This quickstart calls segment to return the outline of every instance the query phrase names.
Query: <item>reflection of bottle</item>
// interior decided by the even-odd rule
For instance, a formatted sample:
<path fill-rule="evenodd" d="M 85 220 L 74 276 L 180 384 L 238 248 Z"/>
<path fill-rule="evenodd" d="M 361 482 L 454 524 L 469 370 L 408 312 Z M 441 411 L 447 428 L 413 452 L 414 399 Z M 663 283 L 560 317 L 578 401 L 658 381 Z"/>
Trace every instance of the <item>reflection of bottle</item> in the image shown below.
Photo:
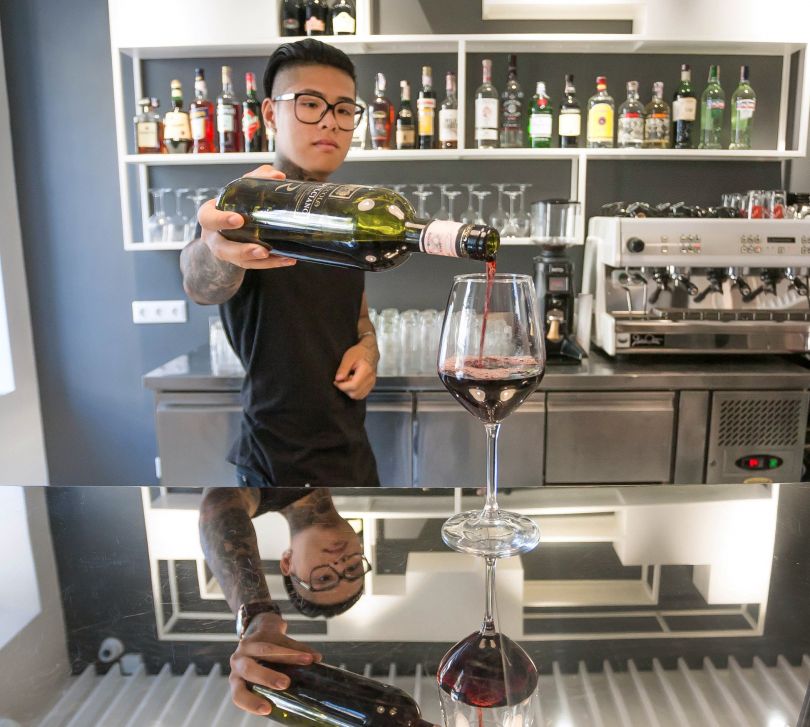
<path fill-rule="evenodd" d="M 413 112 L 410 100 L 410 84 L 403 79 L 400 83 L 401 93 L 400 107 L 398 113 L 396 123 L 396 149 L 414 149 L 416 136 L 413 116 Z"/>
<path fill-rule="evenodd" d="M 207 99 L 207 87 L 204 75 L 204 69 L 197 67 L 195 78 L 195 99 L 190 105 L 189 112 L 193 143 L 192 149 L 193 153 L 207 153 L 216 151 L 214 139 L 214 107 L 212 102 Z"/>
<path fill-rule="evenodd" d="M 565 76 L 564 100 L 561 104 L 558 125 L 558 132 L 561 148 L 574 148 L 579 146 L 579 137 L 581 133 L 581 110 L 576 97 L 576 90 L 574 84 L 574 77 L 571 73 Z"/>
<path fill-rule="evenodd" d="M 639 100 L 637 81 L 627 81 L 627 99 L 619 106 L 617 137 L 617 146 L 623 148 L 641 148 L 644 140 L 644 109 Z"/>
<path fill-rule="evenodd" d="M 701 97 L 700 141 L 699 148 L 704 149 L 721 149 L 721 137 L 725 108 L 725 94 L 719 82 L 720 69 L 718 65 L 710 65 L 708 84 Z"/>
<path fill-rule="evenodd" d="M 256 93 L 256 81 L 254 73 L 248 71 L 245 75 L 246 85 L 246 99 L 242 105 L 242 126 L 244 146 L 244 150 L 248 152 L 259 152 L 264 150 L 264 143 L 263 124 L 261 116 L 260 105 Z"/>
<path fill-rule="evenodd" d="M 290 677 L 290 686 L 283 690 L 273 690 L 257 685 L 251 685 L 252 691 L 270 701 L 273 707 L 270 719 L 297 727 L 327 727 L 331 725 L 343 727 L 439 727 L 422 720 L 418 705 L 410 695 L 400 689 L 329 665 L 317 663 L 305 666 L 299 666 L 276 663 L 263 665 Z"/>
<path fill-rule="evenodd" d="M 668 105 L 663 99 L 663 82 L 658 81 L 653 84 L 653 97 L 644 110 L 644 122 L 645 126 L 644 143 L 644 148 L 669 148 L 670 142 L 670 109 Z"/>
<path fill-rule="evenodd" d="M 222 234 L 232 241 L 261 244 L 279 253 L 299 259 L 367 270 L 377 271 L 398 266 L 413 252 L 483 260 L 494 259 L 500 242 L 498 233 L 490 227 L 443 221 L 416 219 L 412 207 L 405 198 L 387 189 L 347 184 L 271 180 L 243 177 L 227 185 L 216 206 L 221 210 L 240 213 L 245 220 L 244 226 L 234 230 L 222 230 Z"/>
<path fill-rule="evenodd" d="M 417 101 L 418 131 L 418 148 L 423 149 L 433 149 L 435 144 L 435 123 L 436 95 L 432 88 L 432 68 L 425 65 L 422 69 L 422 86 Z"/>
<path fill-rule="evenodd" d="M 167 112 L 164 117 L 164 145 L 168 153 L 186 153 L 190 150 L 192 142 L 191 131 L 188 113 L 183 110 L 183 98 L 181 81 L 174 79 L 171 84 L 172 110 Z"/>
<path fill-rule="evenodd" d="M 511 53 L 508 57 L 508 69 L 506 85 L 501 97 L 500 147 L 505 148 L 525 147 L 523 114 L 524 108 L 524 95 L 517 78 L 517 56 Z"/>
<path fill-rule="evenodd" d="M 751 134 L 754 114 L 756 106 L 756 95 L 749 82 L 749 66 L 742 65 L 740 75 L 740 82 L 731 99 L 731 143 L 728 149 L 737 150 L 751 149 Z"/>
<path fill-rule="evenodd" d="M 441 105 L 439 113 L 439 147 L 445 149 L 456 149 L 458 145 L 458 113 L 456 75 L 451 71 L 446 74 L 446 96 Z"/>
<path fill-rule="evenodd" d="M 677 149 L 687 149 L 693 147 L 695 121 L 697 116 L 697 101 L 691 83 L 691 67 L 687 64 L 681 64 L 681 81 L 673 95 L 672 115 L 673 125 L 673 146 Z"/>
<path fill-rule="evenodd" d="M 496 148 L 498 144 L 498 94 L 491 82 L 492 76 L 492 61 L 485 58 L 482 62 L 482 83 L 476 91 L 475 108 L 475 139 L 477 148 Z"/>
<path fill-rule="evenodd" d="M 539 80 L 536 85 L 536 92 L 532 99 L 529 112 L 528 129 L 529 140 L 531 148 L 550 148 L 552 137 L 553 109 L 549 98 L 546 92 L 545 82 Z"/>
<path fill-rule="evenodd" d="M 391 148 L 392 135 L 394 118 L 394 109 L 389 99 L 385 96 L 386 86 L 386 80 L 384 74 L 377 72 L 375 84 L 375 98 L 371 106 L 371 144 L 373 149 L 386 149 Z"/>
<path fill-rule="evenodd" d="M 597 92 L 589 99 L 588 106 L 587 139 L 587 148 L 612 148 L 614 144 L 613 139 L 614 115 L 614 102 L 607 90 L 606 76 L 597 76 L 596 85 Z"/>
<path fill-rule="evenodd" d="M 134 117 L 136 146 L 138 154 L 149 153 L 161 153 L 163 144 L 163 125 L 157 110 L 160 102 L 155 98 L 141 98 L 138 103 L 142 111 Z"/>

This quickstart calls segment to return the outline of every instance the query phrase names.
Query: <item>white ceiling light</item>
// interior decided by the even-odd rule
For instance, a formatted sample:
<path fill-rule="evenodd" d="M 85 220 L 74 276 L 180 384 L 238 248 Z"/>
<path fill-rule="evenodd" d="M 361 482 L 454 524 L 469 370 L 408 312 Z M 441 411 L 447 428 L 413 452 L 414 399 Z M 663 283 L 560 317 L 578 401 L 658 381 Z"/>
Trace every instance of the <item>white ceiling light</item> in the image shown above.
<path fill-rule="evenodd" d="M 538 20 L 543 19 L 576 20 L 637 20 L 646 6 L 646 0 L 482 0 L 482 16 L 484 20 Z"/>

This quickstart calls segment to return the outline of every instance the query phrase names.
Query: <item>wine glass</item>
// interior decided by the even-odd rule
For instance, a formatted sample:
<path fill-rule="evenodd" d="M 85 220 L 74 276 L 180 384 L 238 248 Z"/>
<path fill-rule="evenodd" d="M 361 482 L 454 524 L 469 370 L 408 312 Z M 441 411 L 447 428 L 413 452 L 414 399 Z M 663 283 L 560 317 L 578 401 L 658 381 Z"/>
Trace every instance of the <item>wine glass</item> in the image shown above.
<path fill-rule="evenodd" d="M 531 185 L 527 183 L 522 183 L 518 185 L 520 192 L 520 209 L 516 216 L 518 232 L 518 236 L 525 237 L 529 236 L 531 228 L 531 217 L 530 213 L 526 211 L 525 202 L 525 195 L 526 191 Z"/>
<path fill-rule="evenodd" d="M 520 193 L 516 190 L 509 190 L 506 193 L 509 198 L 509 214 L 506 223 L 500 233 L 502 237 L 516 237 L 520 234 L 517 222 L 515 207 L 516 200 Z"/>
<path fill-rule="evenodd" d="M 440 380 L 461 405 L 485 424 L 487 445 L 487 493 L 483 510 L 465 512 L 455 515 L 445 522 L 441 532 L 444 542 L 455 550 L 486 557 L 507 557 L 531 550 L 539 541 L 539 529 L 533 519 L 499 509 L 497 502 L 497 443 L 501 422 L 536 390 L 544 374 L 545 362 L 544 337 L 539 323 L 535 288 L 531 276 L 507 274 L 474 274 L 455 277 L 443 322 L 438 359 L 438 372 Z"/>
<path fill-rule="evenodd" d="M 461 190 L 449 190 L 445 192 L 448 202 L 448 220 L 455 221 L 454 212 L 454 207 L 456 198 L 461 194 Z"/>
<path fill-rule="evenodd" d="M 472 193 L 476 196 L 478 203 L 478 208 L 474 222 L 474 224 L 482 225 L 486 225 L 487 223 L 483 216 L 483 210 L 484 200 L 492 192 L 488 191 L 477 190 Z"/>
<path fill-rule="evenodd" d="M 498 191 L 498 208 L 491 214 L 489 225 L 499 231 L 507 224 L 507 214 L 503 204 L 503 197 L 506 184 L 496 184 L 495 186 Z"/>
<path fill-rule="evenodd" d="M 473 202 L 474 191 L 478 185 L 476 184 L 464 184 L 463 186 L 467 188 L 468 198 L 468 207 L 460 214 L 460 222 L 467 224 L 476 223 L 477 215 Z"/>
<path fill-rule="evenodd" d="M 451 219 L 449 211 L 446 202 L 449 185 L 443 184 L 439 186 L 440 194 L 440 207 L 433 216 L 436 220 L 447 220 Z"/>
<path fill-rule="evenodd" d="M 181 198 L 190 191 L 188 188 L 178 188 L 174 190 L 175 200 L 175 204 L 174 213 L 168 217 L 164 230 L 164 237 L 165 241 L 184 241 L 188 221 L 188 217 L 183 214 Z"/>
<path fill-rule="evenodd" d="M 153 202 L 153 214 L 147 219 L 146 242 L 160 242 L 164 240 L 164 235 L 168 218 L 165 211 L 165 194 L 171 190 L 167 188 L 149 189 Z"/>
<path fill-rule="evenodd" d="M 533 727 L 539 714 L 539 680 L 537 668 L 527 653 L 509 637 L 497 631 L 493 612 L 496 558 L 486 558 L 485 616 L 481 628 L 453 646 L 441 660 L 437 674 L 440 703 L 445 727 Z"/>
<path fill-rule="evenodd" d="M 208 201 L 211 197 L 212 188 L 202 187 L 196 189 L 194 193 L 189 197 L 193 204 L 195 212 L 194 215 L 187 220 L 185 236 L 185 241 L 190 241 L 194 239 L 200 208 L 204 202 Z"/>
<path fill-rule="evenodd" d="M 426 201 L 433 193 L 425 188 L 429 185 L 423 184 L 416 184 L 416 190 L 412 193 L 418 198 L 417 213 L 417 217 L 420 219 L 427 219 Z"/>

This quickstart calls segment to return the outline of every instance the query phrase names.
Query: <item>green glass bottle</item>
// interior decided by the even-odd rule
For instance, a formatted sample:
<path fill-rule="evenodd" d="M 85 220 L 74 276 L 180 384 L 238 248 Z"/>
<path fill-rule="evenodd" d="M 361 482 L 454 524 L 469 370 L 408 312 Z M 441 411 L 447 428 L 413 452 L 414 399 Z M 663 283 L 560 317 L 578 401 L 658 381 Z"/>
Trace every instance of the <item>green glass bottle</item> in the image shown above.
<path fill-rule="evenodd" d="M 731 99 L 731 141 L 729 149 L 736 150 L 744 150 L 751 149 L 751 137 L 754 113 L 756 106 L 756 95 L 749 82 L 749 66 L 742 65 L 740 75 L 740 82 Z"/>
<path fill-rule="evenodd" d="M 531 148 L 551 148 L 553 116 L 553 108 L 546 92 L 546 83 L 539 80 L 536 85 L 536 92 L 531 101 L 528 122 L 528 135 Z"/>
<path fill-rule="evenodd" d="M 421 220 L 416 218 L 409 202 L 402 196 L 388 189 L 358 185 L 288 180 L 272 180 L 244 177 L 227 184 L 217 203 L 217 209 L 240 214 L 246 220 L 241 228 L 220 231 L 228 240 L 262 245 L 272 251 L 301 260 L 373 271 L 386 270 L 400 265 L 414 252 L 485 261 L 494 261 L 500 242 L 498 231 L 488 226 L 467 224 L 444 220 Z"/>
<path fill-rule="evenodd" d="M 710 65 L 708 84 L 701 97 L 700 141 L 698 149 L 722 149 L 721 136 L 723 125 L 725 109 L 725 95 L 719 80 L 720 69 L 719 65 Z"/>

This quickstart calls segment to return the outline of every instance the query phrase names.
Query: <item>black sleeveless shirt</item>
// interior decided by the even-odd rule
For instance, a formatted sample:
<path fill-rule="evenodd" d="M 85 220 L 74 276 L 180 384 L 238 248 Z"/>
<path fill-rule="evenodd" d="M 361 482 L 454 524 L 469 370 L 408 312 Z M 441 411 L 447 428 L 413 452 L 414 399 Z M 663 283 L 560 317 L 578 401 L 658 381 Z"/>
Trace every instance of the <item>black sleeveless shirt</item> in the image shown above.
<path fill-rule="evenodd" d="M 364 272 L 298 261 L 294 266 L 276 269 L 246 271 L 242 285 L 234 296 L 219 307 L 227 337 L 246 370 L 242 391 L 243 414 L 240 433 L 227 458 L 231 463 L 251 469 L 276 486 L 379 486 L 375 460 L 364 428 L 365 402 L 352 400 L 332 383 L 345 351 L 357 343 L 357 326 L 364 287 Z"/>

